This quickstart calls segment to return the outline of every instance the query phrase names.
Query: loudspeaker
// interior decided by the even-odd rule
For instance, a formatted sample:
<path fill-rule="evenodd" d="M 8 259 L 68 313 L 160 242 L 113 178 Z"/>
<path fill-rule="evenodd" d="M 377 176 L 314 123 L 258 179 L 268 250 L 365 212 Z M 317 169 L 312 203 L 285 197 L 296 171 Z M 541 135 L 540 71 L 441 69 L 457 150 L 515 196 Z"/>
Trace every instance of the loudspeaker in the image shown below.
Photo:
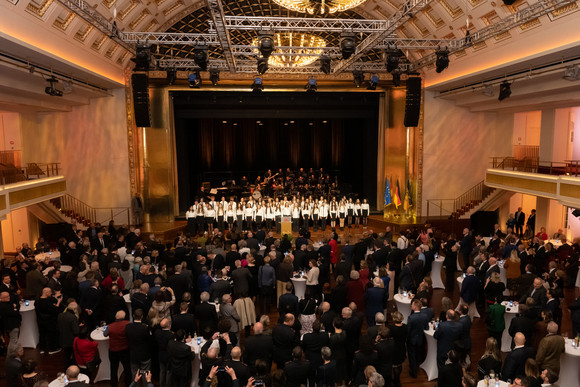
<path fill-rule="evenodd" d="M 470 220 L 470 228 L 475 231 L 476 234 L 481 234 L 484 236 L 489 236 L 493 232 L 494 226 L 498 221 L 498 213 L 495 211 L 478 211 L 471 215 Z"/>
<path fill-rule="evenodd" d="M 134 73 L 132 76 L 132 83 L 133 99 L 134 111 L 136 126 L 141 127 L 151 127 L 151 121 L 148 86 L 148 79 L 147 74 L 141 73 Z"/>
<path fill-rule="evenodd" d="M 409 77 L 406 83 L 407 88 L 406 91 L 406 100 L 404 122 L 405 127 L 416 127 L 418 124 L 420 114 L 421 100 L 421 83 L 422 79 L 419 77 Z"/>
<path fill-rule="evenodd" d="M 580 209 L 576 209 L 572 211 L 572 215 L 576 217 L 580 217 Z"/>

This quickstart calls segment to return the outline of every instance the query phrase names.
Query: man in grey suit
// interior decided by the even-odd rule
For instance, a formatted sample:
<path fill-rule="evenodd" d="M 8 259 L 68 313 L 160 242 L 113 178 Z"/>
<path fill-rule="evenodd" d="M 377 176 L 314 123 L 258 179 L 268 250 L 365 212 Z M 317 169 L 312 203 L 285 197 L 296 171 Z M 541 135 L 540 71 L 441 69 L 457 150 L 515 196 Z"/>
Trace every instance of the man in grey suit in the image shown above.
<path fill-rule="evenodd" d="M 240 322 L 240 318 L 238 314 L 232 304 L 232 298 L 230 294 L 224 294 L 222 297 L 222 303 L 220 307 L 220 315 L 221 317 L 230 321 L 231 325 L 229 332 L 230 339 L 232 339 L 232 345 L 236 345 L 239 341 L 239 330 L 238 323 Z"/>

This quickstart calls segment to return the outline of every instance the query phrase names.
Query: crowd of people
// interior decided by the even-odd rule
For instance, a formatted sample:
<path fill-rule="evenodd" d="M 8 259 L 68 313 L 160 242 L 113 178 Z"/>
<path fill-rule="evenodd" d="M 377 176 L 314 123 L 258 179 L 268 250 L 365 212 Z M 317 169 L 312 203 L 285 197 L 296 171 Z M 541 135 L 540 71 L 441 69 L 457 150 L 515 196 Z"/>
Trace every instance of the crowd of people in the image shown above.
<path fill-rule="evenodd" d="M 305 235 L 276 237 L 266 229 L 236 233 L 216 228 L 204 234 L 182 234 L 170 243 L 161 243 L 152 233 L 144 238 L 139 229 L 94 225 L 83 231 L 75 230 L 58 241 L 59 260 L 36 260 L 34 255 L 51 249 L 42 238 L 33 249 L 25 245 L 1 263 L 0 312 L 7 350 L 6 374 L 9 386 L 34 386 L 47 378 L 25 357 L 18 341 L 21 319 L 19 309 L 23 300 L 35 300 L 41 354 L 63 352 L 62 368 L 80 387 L 79 372 L 92 380 L 98 367 L 110 367 L 110 375 L 118 375 L 119 365 L 123 365 L 125 386 L 158 380 L 161 386 L 188 386 L 198 371 L 198 385 L 241 386 L 359 385 L 400 387 L 403 362 L 408 358 L 410 378 L 416 378 L 426 352 L 425 328 L 435 326 L 440 387 L 475 386 L 478 379 L 496 376 L 516 386 L 552 385 L 557 379 L 564 340 L 560 334 L 562 316 L 561 303 L 566 274 L 578 269 L 579 240 L 571 244 L 566 257 L 539 239 L 536 245 L 524 245 L 516 234 L 496 232 L 488 246 L 467 228 L 460 240 L 433 230 L 406 230 L 394 236 L 390 227 L 378 234 L 369 229 L 357 240 L 341 239 L 334 230 L 317 246 Z M 443 309 L 438 317 L 430 306 L 433 292 L 430 274 L 434 259 L 443 255 L 449 295 L 453 292 L 458 261 L 464 262 L 464 277 L 458 306 L 445 296 L 442 300 Z M 511 300 L 519 304 L 519 314 L 509 326 L 513 348 L 503 363 L 499 351 L 504 324 L 503 285 L 498 279 L 500 263 L 506 268 Z M 489 330 L 484 357 L 477 361 L 477 373 L 472 373 L 470 304 L 479 304 Z M 388 302 L 398 289 L 413 295 L 408 320 Z M 109 363 L 100 362 L 97 345 L 90 336 L 96 329 L 109 338 Z M 571 308 L 574 336 L 580 334 L 580 298 L 567 307 Z M 306 289 L 299 299 L 292 279 L 305 278 Z M 193 368 L 192 361 L 198 355 L 201 365 L 199 370 Z M 118 386 L 116 376 L 109 383 Z M 64 274 L 64 265 L 73 268 Z"/>

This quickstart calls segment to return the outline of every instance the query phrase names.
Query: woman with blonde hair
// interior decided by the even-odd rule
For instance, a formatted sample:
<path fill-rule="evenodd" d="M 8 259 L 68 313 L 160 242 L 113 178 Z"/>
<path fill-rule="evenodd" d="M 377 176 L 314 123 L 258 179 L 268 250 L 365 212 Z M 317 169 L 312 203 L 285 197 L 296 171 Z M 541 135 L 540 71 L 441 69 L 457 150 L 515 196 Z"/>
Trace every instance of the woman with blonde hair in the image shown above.
<path fill-rule="evenodd" d="M 521 274 L 520 263 L 522 262 L 518 256 L 518 250 L 512 250 L 508 259 L 504 261 L 504 267 L 506 270 L 507 286 L 509 290 L 511 297 L 515 296 L 519 288 L 519 278 Z"/>
<path fill-rule="evenodd" d="M 395 349 L 392 360 L 393 382 L 393 387 L 401 386 L 400 377 L 402 370 L 402 364 L 405 360 L 407 351 L 406 346 L 408 331 L 406 324 L 403 323 L 404 317 L 399 311 L 396 311 L 391 314 L 393 324 L 389 326 L 390 334 L 394 341 L 395 345 Z"/>
<path fill-rule="evenodd" d="M 498 343 L 496 339 L 492 337 L 488 337 L 486 341 L 486 346 L 485 351 L 478 363 L 478 377 L 481 381 L 486 375 L 489 375 L 493 370 L 498 376 L 501 370 L 502 363 L 500 349 Z"/>
<path fill-rule="evenodd" d="M 505 284 L 501 280 L 500 273 L 494 272 L 488 278 L 484 287 L 484 291 L 486 296 L 487 303 L 490 305 L 495 303 L 496 298 L 503 299 L 503 293 L 505 290 Z"/>
<path fill-rule="evenodd" d="M 442 309 L 439 316 L 439 320 L 442 321 L 446 321 L 446 314 L 449 309 L 454 309 L 454 306 L 452 300 L 448 297 L 442 297 L 441 301 L 442 307 Z"/>

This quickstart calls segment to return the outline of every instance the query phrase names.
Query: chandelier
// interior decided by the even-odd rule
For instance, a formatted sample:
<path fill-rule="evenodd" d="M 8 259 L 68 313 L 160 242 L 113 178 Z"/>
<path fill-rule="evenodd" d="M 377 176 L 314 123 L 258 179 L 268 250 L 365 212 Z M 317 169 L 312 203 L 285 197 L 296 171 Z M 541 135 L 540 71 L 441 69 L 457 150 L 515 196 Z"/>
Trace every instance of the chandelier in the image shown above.
<path fill-rule="evenodd" d="M 276 33 L 274 37 L 276 48 L 284 48 L 284 55 L 271 55 L 268 60 L 268 64 L 275 67 L 301 67 L 309 65 L 317 60 L 322 53 L 322 48 L 326 47 L 326 41 L 318 36 L 302 33 L 292 33 L 285 32 L 283 33 Z M 252 45 L 257 46 L 257 40 L 254 40 Z"/>
<path fill-rule="evenodd" d="M 314 14 L 318 13 L 322 14 L 327 13 L 332 14 L 350 9 L 359 6 L 368 0 L 272 0 L 277 4 L 290 10 L 302 13 Z"/>

